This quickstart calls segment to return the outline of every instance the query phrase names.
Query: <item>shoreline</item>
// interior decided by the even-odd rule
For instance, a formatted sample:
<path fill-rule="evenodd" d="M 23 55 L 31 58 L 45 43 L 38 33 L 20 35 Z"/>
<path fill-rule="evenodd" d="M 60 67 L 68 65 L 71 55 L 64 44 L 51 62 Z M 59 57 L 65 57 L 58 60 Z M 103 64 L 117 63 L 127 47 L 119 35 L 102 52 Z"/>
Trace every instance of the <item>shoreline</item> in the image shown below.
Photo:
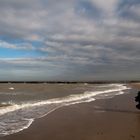
<path fill-rule="evenodd" d="M 136 125 L 137 127 L 136 119 L 139 125 L 138 126 L 140 129 L 140 112 L 135 107 L 134 97 L 136 96 L 135 90 L 132 91 L 135 93 L 131 93 L 119 95 L 109 99 L 101 99 L 88 103 L 84 103 L 67 106 L 64 106 L 52 112 L 46 116 L 42 118 L 38 119 L 36 119 L 30 127 L 18 133 L 7 136 L 1 137 L 1 140 L 12 140 L 25 139 L 29 140 L 32 139 L 36 140 L 39 139 L 44 140 L 49 139 L 53 140 L 74 139 L 80 139 L 91 140 L 94 138 L 98 140 L 102 140 L 106 138 L 109 139 L 114 140 L 118 140 L 121 136 L 123 140 L 124 139 L 130 139 L 132 138 L 139 139 L 140 135 L 137 131 L 138 131 Z M 118 137 L 114 138 L 115 132 L 117 132 Z M 114 129 L 109 132 L 111 125 Z M 119 128 L 121 128 L 122 127 L 124 132 L 120 131 Z M 128 128 L 129 126 L 131 131 L 127 130 L 127 126 Z M 124 125 L 121 124 L 126 124 Z"/>
<path fill-rule="evenodd" d="M 140 81 L 0 81 L 0 84 L 44 84 L 42 83 L 47 84 L 85 84 L 83 83 L 92 84 L 118 84 L 116 83 L 123 84 L 133 84 L 131 83 L 135 84 L 140 83 Z"/>

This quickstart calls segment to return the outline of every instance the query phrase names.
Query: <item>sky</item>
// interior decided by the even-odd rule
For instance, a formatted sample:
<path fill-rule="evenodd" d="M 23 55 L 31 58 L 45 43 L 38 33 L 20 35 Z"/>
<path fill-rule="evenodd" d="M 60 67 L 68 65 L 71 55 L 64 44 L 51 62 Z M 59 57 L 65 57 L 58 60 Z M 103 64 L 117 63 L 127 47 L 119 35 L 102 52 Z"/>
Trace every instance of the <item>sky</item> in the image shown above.
<path fill-rule="evenodd" d="M 61 0 L 0 0 L 0 81 L 52 81 L 58 80 L 63 81 L 83 81 L 118 80 L 140 80 L 140 0 Z"/>

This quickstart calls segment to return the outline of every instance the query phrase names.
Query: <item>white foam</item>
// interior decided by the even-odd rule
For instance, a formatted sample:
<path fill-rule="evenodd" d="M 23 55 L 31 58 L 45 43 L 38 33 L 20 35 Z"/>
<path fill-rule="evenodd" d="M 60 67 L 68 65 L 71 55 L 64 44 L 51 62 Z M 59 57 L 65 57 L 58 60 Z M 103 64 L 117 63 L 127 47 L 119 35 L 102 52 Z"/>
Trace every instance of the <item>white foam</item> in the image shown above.
<path fill-rule="evenodd" d="M 14 90 L 14 87 L 11 87 L 8 89 L 13 90 Z"/>
<path fill-rule="evenodd" d="M 19 128 L 19 125 L 17 129 L 9 130 L 11 129 L 7 130 L 3 129 L 0 133 L 0 136 L 4 136 L 12 134 L 17 133 L 24 130 L 25 129 L 26 129 L 33 123 L 34 119 L 25 119 L 26 123 L 27 121 L 26 125 L 21 125 Z M 0 126 L 3 125 L 4 129 L 5 127 L 4 126 L 8 125 L 5 123 L 0 123 Z M 10 126 L 9 125 L 9 127 L 10 127 Z M 13 126 L 12 125 L 12 127 L 13 127 Z M 2 128 L 0 128 L 0 129 L 1 129 Z"/>
<path fill-rule="evenodd" d="M 88 83 L 84 83 L 85 86 L 89 84 Z"/>

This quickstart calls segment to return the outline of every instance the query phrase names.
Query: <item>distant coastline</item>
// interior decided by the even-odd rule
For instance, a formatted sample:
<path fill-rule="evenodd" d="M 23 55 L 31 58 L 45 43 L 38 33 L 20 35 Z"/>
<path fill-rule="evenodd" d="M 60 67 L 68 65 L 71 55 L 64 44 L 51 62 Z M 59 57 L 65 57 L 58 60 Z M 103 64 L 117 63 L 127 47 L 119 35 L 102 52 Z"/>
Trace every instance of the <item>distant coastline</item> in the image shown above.
<path fill-rule="evenodd" d="M 39 84 L 43 83 L 54 84 L 78 84 L 82 83 L 93 84 L 103 84 L 118 83 L 127 83 L 125 84 L 132 83 L 140 83 L 140 81 L 0 81 L 0 83 L 25 83 L 29 84 L 27 83 L 32 84 Z"/>

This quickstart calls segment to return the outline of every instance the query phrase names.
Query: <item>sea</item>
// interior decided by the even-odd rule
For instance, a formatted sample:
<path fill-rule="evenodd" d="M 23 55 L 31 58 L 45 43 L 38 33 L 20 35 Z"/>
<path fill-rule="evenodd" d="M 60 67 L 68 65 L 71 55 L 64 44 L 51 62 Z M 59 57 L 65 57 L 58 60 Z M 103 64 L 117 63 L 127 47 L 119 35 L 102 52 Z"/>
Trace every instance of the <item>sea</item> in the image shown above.
<path fill-rule="evenodd" d="M 76 104 L 86 103 L 101 99 L 112 98 L 118 95 L 124 94 L 129 92 L 130 89 L 131 88 L 124 84 L 115 83 L 117 84 L 90 84 L 86 83 L 76 84 L 49 84 L 43 83 L 45 84 L 22 84 L 22 86 L 17 84 L 13 85 L 14 84 L 8 84 L 8 86 L 3 87 L 8 89 L 7 90 L 1 89 L 0 90 L 0 137 L 17 133 L 23 130 L 28 128 L 37 118 L 41 118 L 45 116 L 59 108 Z"/>

